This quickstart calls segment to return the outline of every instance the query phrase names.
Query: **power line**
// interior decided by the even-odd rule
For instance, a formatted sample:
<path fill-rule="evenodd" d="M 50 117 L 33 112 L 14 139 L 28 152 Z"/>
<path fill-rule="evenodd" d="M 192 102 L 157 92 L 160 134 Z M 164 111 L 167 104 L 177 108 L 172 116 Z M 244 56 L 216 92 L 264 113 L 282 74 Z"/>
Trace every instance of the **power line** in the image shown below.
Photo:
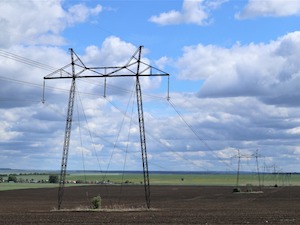
<path fill-rule="evenodd" d="M 203 138 L 201 138 L 191 125 L 187 122 L 181 114 L 175 107 L 174 102 L 173 104 L 171 100 L 169 100 L 170 105 L 171 105 L 174 110 L 185 124 L 192 132 L 198 139 L 199 140 L 207 147 L 207 149 L 211 151 L 213 155 L 217 158 L 225 165 L 229 168 L 232 168 L 231 165 L 230 165 L 224 160 L 214 153 L 214 150 L 205 142 Z"/>
<path fill-rule="evenodd" d="M 30 82 L 26 81 L 20 80 L 15 79 L 2 76 L 0 76 L 0 80 L 4 80 L 13 82 L 18 83 L 24 85 L 36 87 L 42 87 L 42 85 L 40 84 Z"/>
<path fill-rule="evenodd" d="M 186 125 L 195 135 L 199 140 L 201 140 L 208 149 L 213 152 L 212 148 L 198 135 L 192 126 L 188 124 L 181 114 L 176 108 L 173 102 L 169 100 L 169 103 Z M 1 76 L 0 75 L 0 79 L 18 83 L 24 85 L 42 88 L 43 86 L 40 84 L 9 78 Z M 133 92 L 129 90 L 115 85 L 107 85 L 107 88 L 111 88 L 116 89 L 125 93 L 131 93 Z M 67 93 L 69 92 L 69 90 L 62 88 L 47 86 L 45 87 L 48 89 L 56 90 Z M 165 97 L 152 95 L 148 94 L 143 94 L 149 97 L 155 99 L 160 99 L 165 101 L 166 99 Z M 90 92 L 77 91 L 81 94 L 96 96 L 100 96 L 98 94 L 88 93 Z M 114 104 L 106 98 L 107 101 L 117 109 L 125 115 L 127 114 L 125 113 Z M 147 136 L 148 135 L 155 140 L 163 145 L 163 143 L 155 138 L 155 137 L 147 132 Z M 14 99 L 16 101 L 28 101 L 39 102 L 35 100 L 18 99 Z M 180 154 L 176 154 L 186 161 L 192 162 L 193 161 L 187 159 L 183 156 Z M 171 152 L 176 153 L 176 151 L 164 145 L 164 146 L 168 148 Z M 13 99 L 2 99 L 0 97 L 0 101 L 9 101 Z M 225 161 L 216 155 L 217 158 L 223 162 Z M 93 85 L 95 84 L 90 82 L 84 81 Z M 227 162 L 225 164 L 228 166 Z"/>
<path fill-rule="evenodd" d="M 0 56 L 1 56 L 8 59 L 20 62 L 27 65 L 31 66 L 48 71 L 52 71 L 57 69 L 56 68 L 37 61 L 32 60 L 15 54 L 7 51 L 3 49 L 0 49 Z"/>
<path fill-rule="evenodd" d="M 54 72 L 52 71 L 55 70 L 54 74 L 58 71 L 56 68 L 37 61 L 32 60 L 18 55 L 7 51 L 3 49 L 0 49 L 0 56 L 1 56 L 8 59 L 17 61 L 27 65 L 31 66 L 48 71 Z M 213 152 L 212 148 L 200 137 L 199 136 L 193 128 L 194 127 L 190 126 L 179 112 L 171 101 L 169 101 L 170 104 L 175 111 L 187 126 L 195 135 L 209 150 Z M 24 85 L 41 88 L 43 85 L 30 82 L 26 81 L 19 80 L 11 78 L 0 76 L 0 79 L 18 83 Z M 116 89 L 125 93 L 131 93 L 131 91 L 108 83 L 106 87 L 110 87 L 112 89 Z M 47 86 L 46 88 L 65 92 L 69 92 L 69 90 L 61 88 Z M 164 99 L 163 97 L 147 94 L 143 94 L 151 98 Z M 1 99 L 0 97 L 0 101 L 10 101 L 12 100 L 17 101 L 19 100 L 17 99 Z M 81 94 L 84 94 L 98 96 L 98 95 L 91 93 L 85 92 L 81 92 Z M 228 166 L 224 161 L 224 160 L 220 158 L 216 155 L 216 157 Z M 32 101 L 37 102 L 34 100 L 28 100 L 20 99 L 19 101 Z M 71 65 L 67 65 L 66 67 L 62 68 L 61 72 L 62 70 L 64 73 L 63 69 Z M 180 156 L 183 158 L 185 157 Z M 154 138 L 153 135 L 152 138 Z"/>

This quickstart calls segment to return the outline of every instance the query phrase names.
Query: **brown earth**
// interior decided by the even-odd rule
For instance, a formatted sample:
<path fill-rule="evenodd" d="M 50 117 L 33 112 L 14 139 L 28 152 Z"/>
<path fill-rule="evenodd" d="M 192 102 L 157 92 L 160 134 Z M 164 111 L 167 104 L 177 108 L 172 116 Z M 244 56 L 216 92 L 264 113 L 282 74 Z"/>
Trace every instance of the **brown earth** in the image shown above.
<path fill-rule="evenodd" d="M 300 202 L 300 187 L 291 187 L 263 188 L 263 193 L 232 193 L 232 187 L 175 186 L 151 186 L 151 210 L 145 210 L 144 186 L 87 186 L 69 187 L 65 189 L 62 208 L 71 210 L 54 210 L 57 205 L 57 188 L 41 189 L 35 189 L 4 191 L 0 192 L 0 224 L 97 224 L 209 224 L 278 224 L 282 225 L 291 224 L 300 224 L 300 214 L 299 210 Z M 91 198 L 100 194 L 102 201 L 102 208 L 115 209 L 115 211 L 86 211 L 74 210 L 77 208 L 84 208 L 90 205 Z M 134 211 L 129 211 L 133 209 L 137 209 Z"/>

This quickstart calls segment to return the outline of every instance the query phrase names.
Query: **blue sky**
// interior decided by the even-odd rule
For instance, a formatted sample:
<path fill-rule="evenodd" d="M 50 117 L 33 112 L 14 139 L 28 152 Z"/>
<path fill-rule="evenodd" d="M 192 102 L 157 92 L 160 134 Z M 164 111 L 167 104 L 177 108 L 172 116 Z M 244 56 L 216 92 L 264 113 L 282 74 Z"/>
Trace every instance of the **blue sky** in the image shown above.
<path fill-rule="evenodd" d="M 0 69 L 0 153 L 1 167 L 32 169 L 60 169 L 68 96 L 70 80 L 46 80 L 45 105 L 41 102 L 43 77 L 71 62 L 68 48 L 73 48 L 86 64 L 96 66 L 119 66 L 124 64 L 140 45 L 144 46 L 142 60 L 170 74 L 170 101 L 166 100 L 167 82 L 165 78 L 142 78 L 142 84 L 149 165 L 149 170 L 180 170 L 195 171 L 236 170 L 238 149 L 244 157 L 242 161 L 242 170 L 256 171 L 254 154 L 258 150 L 261 171 L 275 168 L 279 171 L 299 171 L 300 147 L 300 114 L 299 105 L 300 65 L 298 61 L 300 54 L 300 2 L 295 0 L 183 0 L 145 1 L 107 0 L 65 1 L 57 0 L 43 1 L 25 0 L 7 1 L 1 0 L 0 15 Z M 69 157 L 68 169 L 141 170 L 141 161 L 133 80 L 129 78 L 117 78 L 108 80 L 107 97 L 103 98 L 103 79 L 77 80 L 77 95 Z"/>

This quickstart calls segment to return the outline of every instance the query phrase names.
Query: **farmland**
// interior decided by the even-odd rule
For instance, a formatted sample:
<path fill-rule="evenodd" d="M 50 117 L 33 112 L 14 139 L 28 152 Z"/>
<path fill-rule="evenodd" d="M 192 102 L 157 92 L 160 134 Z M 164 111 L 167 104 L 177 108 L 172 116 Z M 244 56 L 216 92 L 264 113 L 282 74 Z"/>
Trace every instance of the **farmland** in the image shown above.
<path fill-rule="evenodd" d="M 37 182 L 49 179 L 49 174 L 22 174 L 17 175 L 18 180 L 32 181 L 32 183 L 18 183 L 8 182 L 0 183 L 0 220 L 4 224 L 128 224 L 267 224 L 300 224 L 300 216 L 297 209 L 300 198 L 300 176 L 296 174 L 261 174 L 258 179 L 257 174 L 240 174 L 239 179 L 239 186 L 243 192 L 237 193 L 232 193 L 238 179 L 235 174 L 204 174 L 176 173 L 162 174 L 158 173 L 150 174 L 151 192 L 151 209 L 146 208 L 143 185 L 140 184 L 143 178 L 141 173 L 109 173 L 105 174 L 93 173 L 72 173 L 67 175 L 66 180 L 71 181 L 81 181 L 77 183 L 71 183 L 66 184 L 61 211 L 57 209 L 57 202 L 58 184 Z M 101 211 L 90 211 L 91 199 L 96 196 L 101 196 Z M 253 186 L 253 192 L 247 192 L 247 185 Z"/>
<path fill-rule="evenodd" d="M 56 210 L 57 204 L 57 188 L 46 188 L 0 191 L 0 220 L 2 224 L 113 224 L 170 224 L 174 225 L 185 224 L 278 224 L 300 224 L 300 216 L 298 209 L 300 198 L 300 190 L 299 186 L 277 187 L 264 187 L 261 193 L 232 193 L 232 187 L 227 186 L 167 185 L 151 185 L 151 207 L 149 211 L 145 206 L 143 185 L 89 185 L 87 186 L 74 186 L 66 188 L 62 206 L 62 210 Z M 102 196 L 102 210 L 94 211 L 88 210 L 91 198 L 98 195 Z"/>

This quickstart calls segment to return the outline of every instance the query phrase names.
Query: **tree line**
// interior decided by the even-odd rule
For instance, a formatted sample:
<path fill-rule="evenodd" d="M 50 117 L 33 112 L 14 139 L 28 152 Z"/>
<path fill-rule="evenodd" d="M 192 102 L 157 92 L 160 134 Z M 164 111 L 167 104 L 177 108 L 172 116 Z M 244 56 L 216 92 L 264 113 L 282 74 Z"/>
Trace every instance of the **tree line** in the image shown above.
<path fill-rule="evenodd" d="M 48 180 L 43 179 L 41 180 L 29 179 L 21 177 L 17 177 L 20 175 L 14 174 L 8 174 L 10 175 L 4 174 L 0 174 L 0 182 L 6 182 L 23 183 L 58 183 L 58 175 L 52 174 L 49 175 Z M 44 174 L 39 174 L 34 173 L 30 174 L 19 174 L 22 175 L 46 175 Z M 7 179 L 4 178 L 8 177 L 7 178 Z"/>

